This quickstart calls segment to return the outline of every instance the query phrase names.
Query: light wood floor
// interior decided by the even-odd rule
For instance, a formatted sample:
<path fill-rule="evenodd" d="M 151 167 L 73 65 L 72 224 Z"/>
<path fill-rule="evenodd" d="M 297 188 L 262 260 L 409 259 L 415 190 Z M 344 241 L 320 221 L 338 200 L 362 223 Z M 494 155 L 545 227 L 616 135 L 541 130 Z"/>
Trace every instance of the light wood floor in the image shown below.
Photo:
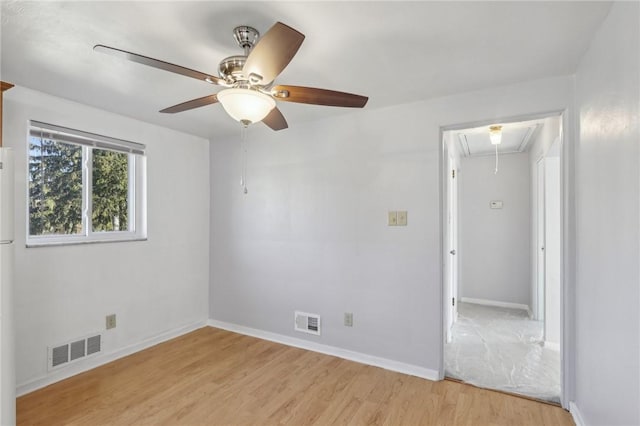
<path fill-rule="evenodd" d="M 574 425 L 570 414 L 561 408 L 449 381 L 434 382 L 300 349 L 290 347 L 209 327 L 188 334 L 21 397 L 17 401 L 17 424 L 130 425 L 162 424 L 173 425 L 264 425 L 278 424 L 301 425 L 359 424 L 404 425 Z"/>

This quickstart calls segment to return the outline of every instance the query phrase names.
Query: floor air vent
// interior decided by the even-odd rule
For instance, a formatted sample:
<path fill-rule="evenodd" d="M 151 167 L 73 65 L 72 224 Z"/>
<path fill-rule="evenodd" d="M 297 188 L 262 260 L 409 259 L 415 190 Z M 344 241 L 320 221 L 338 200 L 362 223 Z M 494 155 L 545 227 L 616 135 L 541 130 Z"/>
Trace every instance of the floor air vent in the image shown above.
<path fill-rule="evenodd" d="M 68 365 L 78 360 L 100 352 L 101 350 L 101 336 L 100 334 L 65 343 L 48 349 L 48 368 L 49 370 Z"/>
<path fill-rule="evenodd" d="M 297 331 L 303 332 L 316 335 L 320 335 L 320 316 L 316 314 L 312 314 L 296 311 L 295 312 L 295 320 L 294 329 Z"/>

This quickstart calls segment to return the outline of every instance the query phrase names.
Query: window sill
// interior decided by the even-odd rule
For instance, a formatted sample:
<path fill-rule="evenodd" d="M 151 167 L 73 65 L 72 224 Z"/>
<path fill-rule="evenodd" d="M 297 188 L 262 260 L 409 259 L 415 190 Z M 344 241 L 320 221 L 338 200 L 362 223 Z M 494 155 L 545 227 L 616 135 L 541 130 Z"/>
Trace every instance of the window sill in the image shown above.
<path fill-rule="evenodd" d="M 67 239 L 69 240 L 53 239 L 48 241 L 45 239 L 26 242 L 26 248 L 34 248 L 56 246 L 78 245 L 111 243 L 134 242 L 147 241 L 147 237 L 137 236 L 123 237 L 98 239 Z"/>

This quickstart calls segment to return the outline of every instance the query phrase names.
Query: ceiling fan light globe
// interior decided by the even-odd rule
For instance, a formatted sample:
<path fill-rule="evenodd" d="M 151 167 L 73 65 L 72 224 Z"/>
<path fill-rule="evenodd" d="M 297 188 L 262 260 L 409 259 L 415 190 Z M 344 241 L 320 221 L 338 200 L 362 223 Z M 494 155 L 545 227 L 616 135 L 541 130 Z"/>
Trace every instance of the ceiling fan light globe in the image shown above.
<path fill-rule="evenodd" d="M 267 116 L 276 105 L 275 100 L 270 96 L 255 90 L 239 88 L 232 88 L 223 90 L 217 94 L 217 98 L 224 108 L 227 113 L 234 119 L 242 123 L 250 122 L 251 123 L 259 122 Z"/>

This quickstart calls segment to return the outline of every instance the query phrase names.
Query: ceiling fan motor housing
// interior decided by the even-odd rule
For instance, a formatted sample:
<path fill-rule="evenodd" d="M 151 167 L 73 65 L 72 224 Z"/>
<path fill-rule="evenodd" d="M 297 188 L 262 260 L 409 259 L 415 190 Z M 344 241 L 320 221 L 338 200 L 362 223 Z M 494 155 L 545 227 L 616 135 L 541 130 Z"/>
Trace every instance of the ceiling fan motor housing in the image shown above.
<path fill-rule="evenodd" d="M 243 81 L 247 81 L 247 78 L 243 75 L 242 71 L 248 55 L 251 50 L 258 40 L 260 34 L 255 28 L 248 26 L 239 26 L 233 29 L 234 38 L 238 44 L 244 51 L 244 55 L 236 55 L 225 58 L 219 64 L 219 76 L 229 83 L 232 84 Z"/>
<path fill-rule="evenodd" d="M 246 80 L 242 72 L 247 56 L 241 55 L 234 55 L 236 56 L 231 56 L 224 59 L 219 63 L 219 76 L 229 83 L 233 84 L 239 81 Z"/>

